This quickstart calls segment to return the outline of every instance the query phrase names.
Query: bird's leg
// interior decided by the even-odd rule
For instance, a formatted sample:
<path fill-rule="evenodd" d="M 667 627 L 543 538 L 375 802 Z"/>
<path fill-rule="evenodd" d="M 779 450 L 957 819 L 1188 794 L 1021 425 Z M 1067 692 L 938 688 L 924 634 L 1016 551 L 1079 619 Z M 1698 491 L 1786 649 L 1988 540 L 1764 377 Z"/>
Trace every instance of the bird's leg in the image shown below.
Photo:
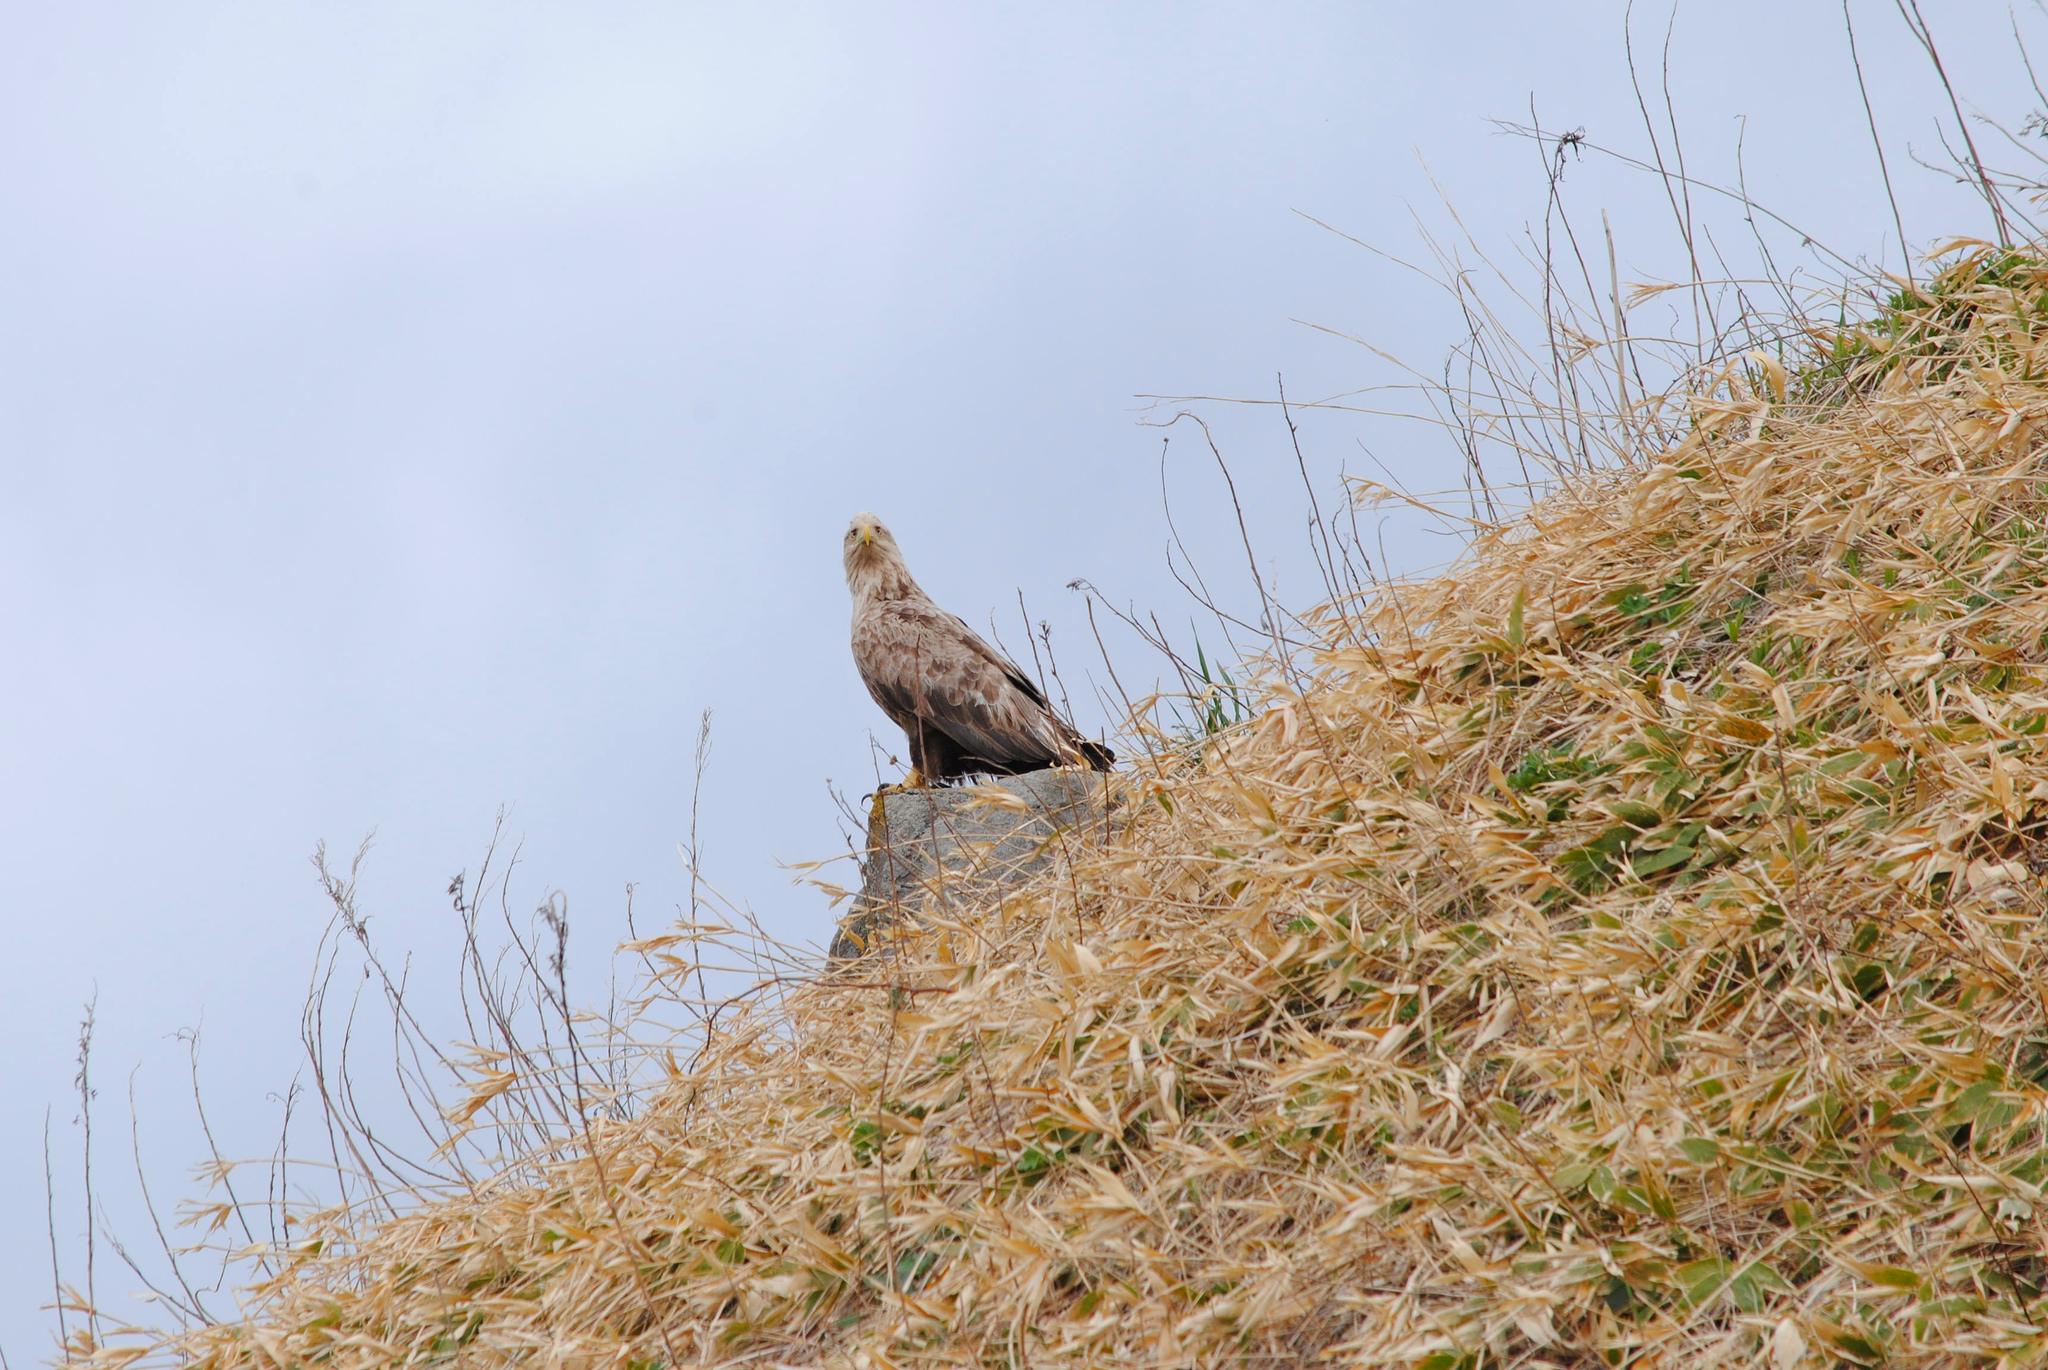
<path fill-rule="evenodd" d="M 935 767 L 931 766 L 932 737 L 926 732 L 924 723 L 920 720 L 908 733 L 911 767 L 897 788 L 918 789 L 927 787 L 926 773 Z"/>

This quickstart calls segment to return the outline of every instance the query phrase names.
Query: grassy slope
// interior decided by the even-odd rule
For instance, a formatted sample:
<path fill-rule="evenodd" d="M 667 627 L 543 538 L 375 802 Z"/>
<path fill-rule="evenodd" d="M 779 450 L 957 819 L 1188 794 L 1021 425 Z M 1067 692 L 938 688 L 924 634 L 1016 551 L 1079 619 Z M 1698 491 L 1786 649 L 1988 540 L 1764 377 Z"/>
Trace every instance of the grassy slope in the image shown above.
<path fill-rule="evenodd" d="M 205 1331 L 184 1346 L 210 1366 L 555 1363 L 1113 1364 L 1362 1363 L 1428 1367 L 1570 1363 L 1597 1347 L 1610 1363 L 1964 1365 L 2047 1357 L 2041 1188 L 2048 1171 L 2048 934 L 2041 925 L 2048 854 L 2048 274 L 2036 262 L 1973 260 L 1791 377 L 1769 366 L 1696 397 L 1684 440 L 1482 536 L 1450 574 L 1348 606 L 1313 672 L 1191 766 L 1134 780 L 1143 813 L 1115 850 L 978 927 L 935 933 L 908 949 L 895 978 L 918 993 L 816 984 L 730 1031 L 646 1113 L 526 1183 L 357 1234 L 333 1225 L 284 1278 L 255 1294 L 250 1324 Z"/>

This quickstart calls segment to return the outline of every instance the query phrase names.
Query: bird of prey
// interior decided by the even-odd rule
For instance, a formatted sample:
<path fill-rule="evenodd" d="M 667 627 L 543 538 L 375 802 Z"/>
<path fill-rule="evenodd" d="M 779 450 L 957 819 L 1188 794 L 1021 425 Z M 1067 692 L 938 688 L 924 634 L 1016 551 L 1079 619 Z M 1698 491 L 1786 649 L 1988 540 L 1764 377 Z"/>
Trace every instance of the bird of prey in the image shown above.
<path fill-rule="evenodd" d="M 1107 747 L 1086 739 L 1055 713 L 1038 687 L 959 619 L 939 608 L 913 580 L 892 533 L 870 512 L 853 517 L 844 540 L 844 567 L 852 599 L 851 644 L 857 668 L 875 702 L 907 735 L 913 770 L 906 785 L 941 784 L 972 774 L 1014 775 L 1054 766 L 1084 765 L 1097 770 L 1110 770 L 1115 756 Z"/>

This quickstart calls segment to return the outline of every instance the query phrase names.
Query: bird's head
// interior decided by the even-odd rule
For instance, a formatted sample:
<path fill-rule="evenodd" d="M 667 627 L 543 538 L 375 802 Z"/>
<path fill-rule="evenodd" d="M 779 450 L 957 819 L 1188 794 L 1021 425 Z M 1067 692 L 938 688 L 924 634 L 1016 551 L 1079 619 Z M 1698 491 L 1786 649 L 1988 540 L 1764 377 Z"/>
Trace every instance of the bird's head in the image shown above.
<path fill-rule="evenodd" d="M 843 562 L 849 586 L 856 594 L 879 593 L 885 598 L 900 598 L 911 584 L 899 547 L 887 527 L 872 513 L 862 512 L 850 521 L 843 543 Z"/>

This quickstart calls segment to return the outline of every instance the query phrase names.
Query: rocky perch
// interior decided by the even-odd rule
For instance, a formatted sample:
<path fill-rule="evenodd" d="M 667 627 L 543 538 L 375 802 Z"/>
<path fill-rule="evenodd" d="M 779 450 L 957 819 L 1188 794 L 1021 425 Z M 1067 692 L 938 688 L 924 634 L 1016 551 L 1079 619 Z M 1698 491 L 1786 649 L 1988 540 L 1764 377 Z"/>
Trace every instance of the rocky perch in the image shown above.
<path fill-rule="evenodd" d="M 835 959 L 856 959 L 876 949 L 879 934 L 926 909 L 943 912 L 981 898 L 1069 859 L 1077 846 L 1099 844 L 1109 833 L 1114 805 L 1108 775 L 1082 769 L 1048 769 L 960 788 L 885 789 L 871 811 L 861 890 L 830 946 Z"/>

